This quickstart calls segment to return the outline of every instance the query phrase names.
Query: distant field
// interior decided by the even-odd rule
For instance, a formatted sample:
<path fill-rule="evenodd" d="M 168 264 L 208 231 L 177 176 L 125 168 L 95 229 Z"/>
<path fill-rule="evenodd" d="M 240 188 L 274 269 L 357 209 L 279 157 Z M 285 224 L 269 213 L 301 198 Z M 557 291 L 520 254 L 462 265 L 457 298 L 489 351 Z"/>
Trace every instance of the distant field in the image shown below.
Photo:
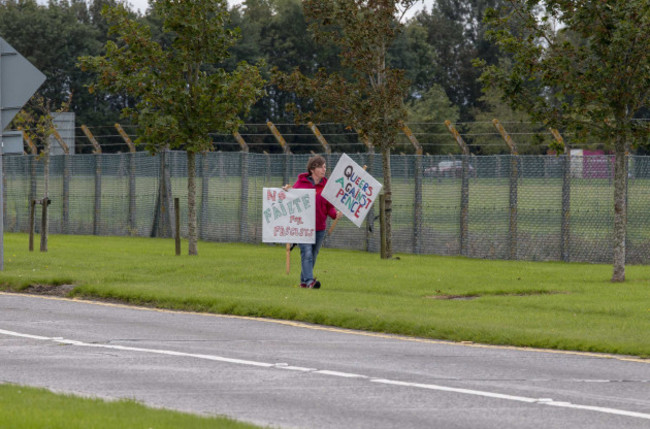
<path fill-rule="evenodd" d="M 246 204 L 242 206 L 242 177 L 213 174 L 205 182 L 199 174 L 197 181 L 197 201 L 202 238 L 211 241 L 234 241 L 259 242 L 262 188 L 282 186 L 283 178 L 277 175 L 248 175 Z M 560 260 L 559 246 L 562 221 L 562 178 L 524 178 L 519 179 L 517 201 L 517 229 L 521 240 L 519 258 L 533 260 Z M 570 207 L 571 260 L 598 262 L 608 261 L 610 252 L 609 245 L 613 223 L 613 187 L 609 179 L 572 179 Z M 499 258 L 507 254 L 510 214 L 509 178 L 505 177 L 496 178 L 472 177 L 469 183 L 468 215 L 470 239 L 474 243 L 469 256 Z M 459 255 L 460 205 L 461 180 L 457 178 L 439 178 L 424 177 L 422 184 L 422 209 L 420 230 L 426 244 L 422 250 L 426 253 Z M 100 218 L 100 235 L 128 235 L 149 236 L 152 232 L 158 193 L 158 178 L 138 175 L 136 179 L 136 197 L 135 229 L 129 229 L 128 176 L 119 177 L 107 175 L 103 177 Z M 63 224 L 62 178 L 52 179 L 49 188 L 53 202 L 49 209 L 51 231 L 78 234 L 92 234 L 95 212 L 95 176 L 75 174 L 70 178 L 69 222 L 67 231 Z M 628 253 L 631 263 L 646 263 L 650 258 L 650 179 L 631 179 L 629 183 L 628 204 Z M 414 206 L 415 191 L 414 178 L 397 176 L 393 179 L 393 228 L 398 251 L 409 252 L 416 232 Z M 29 181 L 24 174 L 7 177 L 6 222 L 9 232 L 27 232 Z M 181 201 L 181 233 L 187 234 L 187 182 L 184 175 L 171 177 L 172 195 Z M 334 239 L 333 244 L 343 247 L 350 247 L 348 243 Z M 44 185 L 39 181 L 36 195 L 42 195 Z M 528 249 L 530 243 L 542 250 L 537 252 Z M 441 244 L 432 243 L 432 239 L 444 240 Z M 247 211 L 246 216 L 241 215 L 244 206 Z M 203 191 L 203 183 L 207 183 L 207 191 Z M 41 213 L 37 210 L 37 225 Z"/>

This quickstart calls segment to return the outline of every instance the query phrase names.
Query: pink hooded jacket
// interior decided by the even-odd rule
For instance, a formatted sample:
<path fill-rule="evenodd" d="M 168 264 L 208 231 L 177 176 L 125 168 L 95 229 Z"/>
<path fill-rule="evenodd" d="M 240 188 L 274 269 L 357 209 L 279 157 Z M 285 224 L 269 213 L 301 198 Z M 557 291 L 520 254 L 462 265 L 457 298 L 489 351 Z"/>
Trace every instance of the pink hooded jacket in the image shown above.
<path fill-rule="evenodd" d="M 324 178 L 315 186 L 309 174 L 310 173 L 301 173 L 293 186 L 294 188 L 303 189 L 315 189 L 316 197 L 316 231 L 321 231 L 326 229 L 327 216 L 329 215 L 333 220 L 337 217 L 337 212 L 334 206 L 321 196 L 322 191 L 328 180 Z"/>

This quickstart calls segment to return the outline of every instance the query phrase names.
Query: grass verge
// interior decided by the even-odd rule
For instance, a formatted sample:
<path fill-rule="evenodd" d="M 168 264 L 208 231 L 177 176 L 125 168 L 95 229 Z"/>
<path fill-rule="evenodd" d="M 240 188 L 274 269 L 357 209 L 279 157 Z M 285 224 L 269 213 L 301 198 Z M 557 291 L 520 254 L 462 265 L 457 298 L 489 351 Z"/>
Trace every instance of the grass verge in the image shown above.
<path fill-rule="evenodd" d="M 98 399 L 83 398 L 67 395 L 58 395 L 43 389 L 5 384 L 0 384 L 0 427 L 16 429 L 46 428 L 53 429 L 85 429 L 146 428 L 166 429 L 189 428 L 251 429 L 259 427 L 237 422 L 228 418 L 199 416 L 167 410 L 149 408 L 131 400 L 124 400 L 109 402 Z"/>
<path fill-rule="evenodd" d="M 626 283 L 610 284 L 611 266 L 607 265 L 498 261 L 424 255 L 399 255 L 399 259 L 381 261 L 377 254 L 325 248 L 319 256 L 316 273 L 323 286 L 319 291 L 298 288 L 300 263 L 299 249 L 293 250 L 291 274 L 285 274 L 285 246 L 212 243 L 200 242 L 198 256 L 174 256 L 173 240 L 116 237 L 50 236 L 48 253 L 28 252 L 28 240 L 25 234 L 5 234 L 5 270 L 0 273 L 0 288 L 11 291 L 47 290 L 59 285 L 73 285 L 65 289 L 70 296 L 117 300 L 128 303 L 173 309 L 286 319 L 357 329 L 447 340 L 621 354 L 650 358 L 650 266 L 628 266 Z"/>

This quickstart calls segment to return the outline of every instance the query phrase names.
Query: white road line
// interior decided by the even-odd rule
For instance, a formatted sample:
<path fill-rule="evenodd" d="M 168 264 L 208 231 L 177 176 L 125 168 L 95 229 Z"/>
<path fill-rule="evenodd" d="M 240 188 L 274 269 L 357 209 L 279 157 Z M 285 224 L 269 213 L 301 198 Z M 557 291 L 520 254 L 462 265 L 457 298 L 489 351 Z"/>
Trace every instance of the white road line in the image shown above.
<path fill-rule="evenodd" d="M 67 298 L 53 296 L 33 295 L 11 292 L 0 292 L 0 296 L 23 297 L 45 300 L 70 302 L 80 304 L 127 309 L 131 311 L 139 311 L 186 315 L 190 314 L 203 317 L 223 318 L 228 319 L 250 320 L 255 322 L 276 324 L 306 329 L 348 334 L 377 338 L 383 338 L 395 340 L 431 344 L 498 350 L 510 350 L 523 351 L 529 353 L 536 353 L 592 357 L 600 359 L 612 359 L 625 362 L 632 362 L 646 364 L 650 364 L 650 360 L 630 356 L 601 353 L 596 353 L 576 351 L 500 345 L 482 344 L 469 341 L 460 342 L 403 336 L 395 334 L 388 334 L 362 331 L 350 329 L 316 325 L 304 322 L 274 319 L 269 319 L 261 317 L 243 316 L 225 314 L 193 312 L 147 307 L 141 307 L 129 304 L 111 303 L 91 300 L 79 297 Z"/>
<path fill-rule="evenodd" d="M 268 363 L 248 360 L 229 358 L 215 355 L 197 354 L 176 351 L 144 348 L 105 344 L 87 343 L 80 341 L 66 339 L 59 337 L 48 337 L 33 335 L 0 329 L 0 334 L 10 336 L 43 341 L 47 341 L 81 347 L 88 347 L 156 354 L 180 357 L 186 357 L 241 365 L 297 371 L 337 377 L 362 379 L 374 383 L 403 387 L 440 391 L 513 401 L 550 406 L 597 412 L 635 418 L 650 420 L 650 414 L 603 407 L 574 404 L 568 402 L 556 401 L 550 398 L 532 398 L 471 389 L 457 388 L 439 385 L 407 382 L 380 378 L 374 378 L 359 374 L 294 366 L 284 363 Z"/>

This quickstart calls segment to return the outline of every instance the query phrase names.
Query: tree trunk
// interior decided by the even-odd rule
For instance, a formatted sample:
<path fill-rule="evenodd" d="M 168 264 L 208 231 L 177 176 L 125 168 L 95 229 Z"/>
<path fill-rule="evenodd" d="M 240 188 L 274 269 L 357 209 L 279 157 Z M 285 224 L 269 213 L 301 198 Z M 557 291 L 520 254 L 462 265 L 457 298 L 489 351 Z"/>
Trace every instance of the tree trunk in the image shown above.
<path fill-rule="evenodd" d="M 191 151 L 187 151 L 188 181 L 188 229 L 189 255 L 198 255 L 197 244 L 197 222 L 196 199 L 196 153 Z"/>
<path fill-rule="evenodd" d="M 385 225 L 386 247 L 384 258 L 389 259 L 393 258 L 392 239 L 392 196 L 391 175 L 390 152 L 390 145 L 381 145 L 382 154 L 383 174 L 384 183 L 383 187 L 383 191 L 385 198 Z"/>
<path fill-rule="evenodd" d="M 614 192 L 614 225 L 613 258 L 613 271 L 612 282 L 625 282 L 626 237 L 627 213 L 626 195 L 627 191 L 626 187 L 627 165 L 624 136 L 617 136 L 615 146 Z"/>

